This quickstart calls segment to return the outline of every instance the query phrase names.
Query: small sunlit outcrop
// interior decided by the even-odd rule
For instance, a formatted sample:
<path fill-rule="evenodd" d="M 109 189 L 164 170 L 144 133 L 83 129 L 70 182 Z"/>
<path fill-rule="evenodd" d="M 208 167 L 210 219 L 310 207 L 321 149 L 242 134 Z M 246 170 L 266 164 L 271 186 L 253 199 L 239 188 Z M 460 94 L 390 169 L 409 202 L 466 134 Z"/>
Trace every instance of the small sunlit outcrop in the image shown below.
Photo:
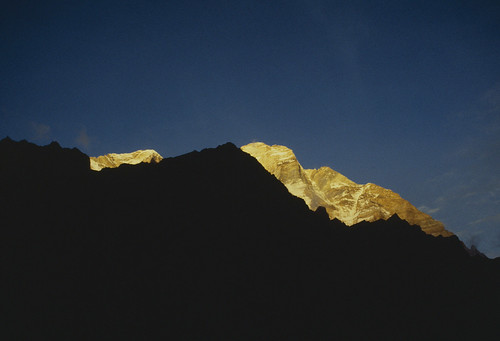
<path fill-rule="evenodd" d="M 150 149 L 145 150 L 140 150 L 130 153 L 124 153 L 120 154 L 112 153 L 106 155 L 95 157 L 90 157 L 90 167 L 92 170 L 99 171 L 105 168 L 114 168 L 118 167 L 122 164 L 131 164 L 133 165 L 145 162 L 146 163 L 158 163 L 163 159 L 161 155 L 154 150 Z"/>

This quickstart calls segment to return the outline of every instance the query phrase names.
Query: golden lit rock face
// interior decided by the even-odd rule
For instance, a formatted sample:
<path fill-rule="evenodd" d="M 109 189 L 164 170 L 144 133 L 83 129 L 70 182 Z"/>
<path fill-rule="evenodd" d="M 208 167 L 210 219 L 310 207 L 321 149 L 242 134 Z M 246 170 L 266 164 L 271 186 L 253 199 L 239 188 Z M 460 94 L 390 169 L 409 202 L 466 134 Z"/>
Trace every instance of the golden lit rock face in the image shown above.
<path fill-rule="evenodd" d="M 160 154 L 153 150 L 149 149 L 147 150 L 139 150 L 131 153 L 127 153 L 119 154 L 113 153 L 101 156 L 95 157 L 90 157 L 90 168 L 93 170 L 99 171 L 104 168 L 114 168 L 118 167 L 122 164 L 138 164 L 143 162 L 150 163 L 158 163 L 163 159 Z"/>
<path fill-rule="evenodd" d="M 322 167 L 318 169 L 304 169 L 297 160 L 292 150 L 284 146 L 275 145 L 269 146 L 260 142 L 244 145 L 241 149 L 256 158 L 264 167 L 268 171 L 275 176 L 286 186 L 290 193 L 304 200 L 311 210 L 315 210 L 320 206 L 325 207 L 331 219 L 337 218 L 349 226 L 365 220 L 370 222 L 382 219 L 386 220 L 395 214 L 412 224 L 420 226 L 424 232 L 436 236 L 449 236 L 453 234 L 444 229 L 444 225 L 427 214 L 420 211 L 408 202 L 392 191 L 370 183 L 363 185 L 357 184 L 329 167 Z"/>

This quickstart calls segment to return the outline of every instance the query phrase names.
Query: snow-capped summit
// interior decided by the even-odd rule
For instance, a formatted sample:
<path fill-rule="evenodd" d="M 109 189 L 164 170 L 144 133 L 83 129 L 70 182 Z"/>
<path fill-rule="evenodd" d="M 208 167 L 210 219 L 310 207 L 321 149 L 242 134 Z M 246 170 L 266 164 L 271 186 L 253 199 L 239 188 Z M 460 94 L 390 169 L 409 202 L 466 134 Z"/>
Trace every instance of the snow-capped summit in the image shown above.
<path fill-rule="evenodd" d="M 286 186 L 290 193 L 304 200 L 310 209 L 315 210 L 320 206 L 325 207 L 331 219 L 337 218 L 348 225 L 353 225 L 362 221 L 375 221 L 381 219 L 386 220 L 395 214 L 412 224 L 420 226 L 424 232 L 436 236 L 449 236 L 453 234 L 444 229 L 444 225 L 427 214 L 420 211 L 396 193 L 372 183 L 368 183 L 363 185 L 353 182 L 343 175 L 328 167 L 322 167 L 318 169 L 304 169 L 299 163 L 292 150 L 284 146 L 276 145 L 270 146 L 260 142 L 255 142 L 241 147 L 242 150 L 256 158 L 264 167 L 268 171 L 275 176 Z"/>
<path fill-rule="evenodd" d="M 150 163 L 158 163 L 163 159 L 161 155 L 154 150 L 150 149 L 145 150 L 140 150 L 130 153 L 124 153 L 120 154 L 112 153 L 106 155 L 95 157 L 90 157 L 90 168 L 93 170 L 99 171 L 104 168 L 114 168 L 118 167 L 122 164 L 130 164 L 135 165 L 143 162 Z"/>

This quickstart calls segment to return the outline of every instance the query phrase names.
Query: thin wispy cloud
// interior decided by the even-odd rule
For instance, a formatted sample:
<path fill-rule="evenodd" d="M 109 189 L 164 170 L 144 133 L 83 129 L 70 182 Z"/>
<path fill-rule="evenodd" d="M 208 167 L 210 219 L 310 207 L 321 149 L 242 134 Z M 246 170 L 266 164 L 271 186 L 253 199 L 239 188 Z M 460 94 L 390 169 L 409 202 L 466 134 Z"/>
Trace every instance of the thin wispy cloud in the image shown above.
<path fill-rule="evenodd" d="M 481 224 L 479 223 L 488 222 L 499 223 L 500 225 L 500 213 L 495 215 L 485 217 L 478 220 L 474 221 L 468 224 L 472 225 Z"/>
<path fill-rule="evenodd" d="M 419 209 L 429 214 L 433 207 L 440 207 L 438 211 L 434 212 L 436 218 L 444 222 L 448 228 L 459 235 L 466 243 L 481 246 L 480 250 L 491 257 L 500 256 L 500 249 L 492 242 L 500 232 L 500 134 L 500 86 L 494 86 L 478 99 L 474 108 L 467 113 L 469 118 L 474 125 L 469 132 L 465 131 L 462 140 L 457 143 L 455 152 L 448 155 L 447 163 L 448 169 L 445 169 L 441 175 L 429 180 L 429 184 L 438 195 L 434 201 L 428 203 Z"/>
<path fill-rule="evenodd" d="M 87 133 L 86 129 L 84 126 L 80 131 L 76 139 L 76 141 L 77 145 L 85 150 L 88 150 L 91 143 L 91 140 Z"/>
<path fill-rule="evenodd" d="M 45 124 L 35 122 L 31 121 L 33 122 L 30 122 L 30 127 L 32 131 L 32 137 L 34 141 L 39 142 L 47 142 L 50 138 L 51 134 L 51 130 L 50 126 Z"/>
<path fill-rule="evenodd" d="M 430 207 L 423 205 L 425 206 L 422 206 L 418 207 L 419 210 L 427 214 L 431 215 L 441 210 L 440 209 L 439 207 L 434 208 L 430 208 Z"/>
<path fill-rule="evenodd" d="M 498 84 L 486 91 L 484 95 L 482 96 L 481 100 L 484 105 L 488 106 L 488 112 L 499 112 L 500 110 L 500 84 Z"/>

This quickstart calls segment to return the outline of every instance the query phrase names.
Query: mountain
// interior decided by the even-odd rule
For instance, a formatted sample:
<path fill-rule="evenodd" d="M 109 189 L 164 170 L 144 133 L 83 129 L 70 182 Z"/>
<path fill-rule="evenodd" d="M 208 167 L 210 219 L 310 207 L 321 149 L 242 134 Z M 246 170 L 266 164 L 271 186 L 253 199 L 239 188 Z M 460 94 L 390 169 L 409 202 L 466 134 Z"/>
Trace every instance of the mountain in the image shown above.
<path fill-rule="evenodd" d="M 150 149 L 145 150 L 140 150 L 130 153 L 123 153 L 119 154 L 115 153 L 111 153 L 106 155 L 95 157 L 90 157 L 90 168 L 93 170 L 99 171 L 104 168 L 115 168 L 123 164 L 131 164 L 133 165 L 145 162 L 146 163 L 158 163 L 163 159 L 161 155 L 155 151 Z"/>
<path fill-rule="evenodd" d="M 331 219 L 336 218 L 350 226 L 363 221 L 375 221 L 381 219 L 386 220 L 396 214 L 411 224 L 419 225 L 427 234 L 447 236 L 453 235 L 449 231 L 445 230 L 444 225 L 416 208 L 397 194 L 391 191 L 371 183 L 360 185 L 350 180 L 341 174 L 327 167 L 323 167 L 319 169 L 304 169 L 297 160 L 292 150 L 284 146 L 269 146 L 263 143 L 252 143 L 240 148 L 256 158 L 269 172 L 277 177 L 287 188 L 294 195 L 304 200 L 311 210 L 315 210 L 320 206 L 325 207 L 327 212 Z M 116 168 L 122 164 L 157 163 L 163 159 L 160 154 L 152 149 L 119 154 L 113 153 L 97 157 L 90 157 L 90 169 L 98 171 L 104 168 Z"/>
<path fill-rule="evenodd" d="M 67 340 L 157 340 L 332 340 L 452 340 L 463 339 L 496 340 L 500 332 L 498 321 L 500 310 L 500 262 L 480 256 L 469 255 L 456 236 L 445 238 L 431 236 L 395 216 L 385 221 L 361 222 L 349 228 L 338 220 L 330 220 L 323 210 L 311 211 L 302 199 L 292 196 L 282 183 L 262 167 L 257 160 L 230 143 L 149 164 L 125 165 L 99 172 L 90 170 L 88 156 L 75 149 L 63 148 L 56 143 L 44 146 L 4 139 L 0 143 L 0 293 L 2 316 L 0 340 L 62 339 Z"/>
<path fill-rule="evenodd" d="M 256 158 L 265 168 L 285 185 L 291 194 L 303 199 L 311 210 L 315 210 L 320 206 L 325 207 L 331 220 L 335 218 L 350 226 L 363 221 L 371 222 L 382 219 L 386 220 L 395 214 L 412 224 L 420 226 L 423 231 L 434 236 L 452 236 L 451 232 L 445 230 L 444 225 L 427 214 L 422 212 L 392 191 L 371 183 L 361 185 L 356 183 L 339 173 L 328 167 L 322 167 L 318 169 L 304 169 L 298 161 L 292 150 L 284 146 L 276 145 L 270 146 L 260 142 L 256 142 L 241 147 L 242 150 Z"/>

